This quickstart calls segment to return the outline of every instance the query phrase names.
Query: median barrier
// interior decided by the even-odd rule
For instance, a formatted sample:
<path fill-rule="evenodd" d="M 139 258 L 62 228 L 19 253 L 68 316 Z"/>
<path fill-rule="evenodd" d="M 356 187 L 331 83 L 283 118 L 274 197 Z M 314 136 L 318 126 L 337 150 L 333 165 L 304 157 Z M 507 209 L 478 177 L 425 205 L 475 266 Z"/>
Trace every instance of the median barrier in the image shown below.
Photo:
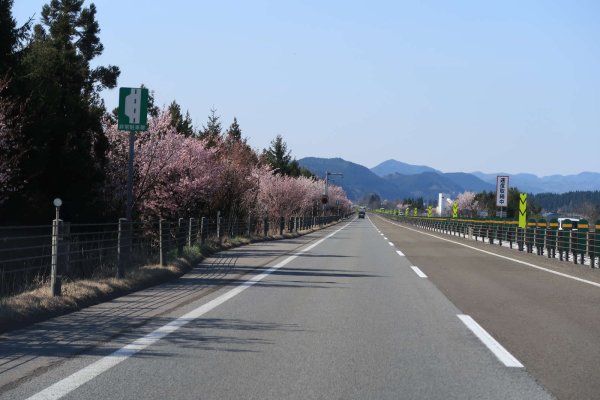
<path fill-rule="evenodd" d="M 384 216 L 394 220 L 432 231 L 471 239 L 492 244 L 503 245 L 507 242 L 511 249 L 516 241 L 519 251 L 534 252 L 541 256 L 545 254 L 548 258 L 555 258 L 558 251 L 560 261 L 569 261 L 572 255 L 574 262 L 584 264 L 588 256 L 590 264 L 594 269 L 600 262 L 595 259 L 600 258 L 600 220 L 598 220 L 591 231 L 587 221 L 580 220 L 576 230 L 572 228 L 576 226 L 570 219 L 563 220 L 561 227 L 557 219 L 553 219 L 548 222 L 544 219 L 528 219 L 525 229 L 518 227 L 518 220 L 496 219 L 458 218 L 409 216 L 403 215 Z"/>

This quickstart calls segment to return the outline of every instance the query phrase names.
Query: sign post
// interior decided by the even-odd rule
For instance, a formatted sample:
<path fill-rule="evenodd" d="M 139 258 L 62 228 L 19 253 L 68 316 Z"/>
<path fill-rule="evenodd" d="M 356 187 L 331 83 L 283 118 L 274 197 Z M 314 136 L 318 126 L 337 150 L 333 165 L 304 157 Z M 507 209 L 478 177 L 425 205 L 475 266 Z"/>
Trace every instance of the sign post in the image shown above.
<path fill-rule="evenodd" d="M 135 131 L 147 131 L 148 89 L 142 88 L 120 88 L 119 95 L 118 130 L 129 131 L 129 153 L 128 164 L 126 220 L 127 222 L 123 240 L 127 245 L 122 258 L 118 264 L 116 278 L 123 278 L 125 274 L 125 264 L 129 262 L 131 253 L 133 229 L 132 230 L 133 212 L 133 184 Z"/>
<path fill-rule="evenodd" d="M 142 88 L 120 88 L 119 95 L 118 130 L 129 131 L 129 150 L 128 171 L 127 194 L 127 204 L 126 217 L 128 221 L 132 221 L 133 195 L 133 177 L 134 153 L 135 131 L 146 131 L 148 127 L 147 122 L 148 97 L 148 89 Z"/>
<path fill-rule="evenodd" d="M 506 208 L 508 205 L 509 181 L 509 176 L 497 176 L 496 195 L 496 206 L 500 208 L 500 217 L 504 217 L 503 208 Z"/>

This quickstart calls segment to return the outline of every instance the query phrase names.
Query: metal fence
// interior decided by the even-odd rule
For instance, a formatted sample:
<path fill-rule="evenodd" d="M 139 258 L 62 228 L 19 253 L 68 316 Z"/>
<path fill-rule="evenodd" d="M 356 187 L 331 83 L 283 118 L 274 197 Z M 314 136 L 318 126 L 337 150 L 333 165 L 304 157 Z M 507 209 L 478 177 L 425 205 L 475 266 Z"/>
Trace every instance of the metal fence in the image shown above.
<path fill-rule="evenodd" d="M 600 220 L 596 221 L 595 225 L 591 225 L 585 220 L 572 221 L 564 220 L 561 225 L 556 218 L 549 221 L 542 219 L 529 219 L 525 228 L 520 228 L 516 220 L 488 219 L 475 219 L 402 216 L 384 213 L 385 217 L 416 226 L 424 229 L 467 238 L 516 249 L 550 258 L 557 258 L 563 261 L 571 261 L 575 264 L 589 265 L 592 269 L 600 266 Z"/>
<path fill-rule="evenodd" d="M 60 220 L 54 220 L 52 225 L 0 227 L 0 297 L 13 295 L 32 287 L 47 283 L 50 278 L 53 294 L 60 294 L 60 280 L 74 280 L 84 278 L 123 277 L 124 270 L 150 264 L 167 264 L 172 258 L 183 255 L 184 246 L 201 245 L 208 241 L 219 242 L 227 238 L 268 236 L 310 229 L 338 220 L 338 216 L 317 217 L 297 216 L 289 218 L 277 217 L 255 218 L 223 218 L 218 215 L 213 218 L 206 217 L 169 221 L 163 220 L 151 223 L 137 222 L 129 223 L 124 218 L 115 223 L 93 224 L 73 224 Z"/>

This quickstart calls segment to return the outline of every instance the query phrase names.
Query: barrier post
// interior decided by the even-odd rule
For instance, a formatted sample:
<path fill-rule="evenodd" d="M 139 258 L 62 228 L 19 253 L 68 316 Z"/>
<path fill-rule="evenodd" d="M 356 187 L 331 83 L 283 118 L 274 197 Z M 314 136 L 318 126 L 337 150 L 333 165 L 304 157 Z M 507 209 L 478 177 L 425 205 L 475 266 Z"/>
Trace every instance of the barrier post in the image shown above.
<path fill-rule="evenodd" d="M 532 253 L 534 244 L 535 236 L 536 221 L 533 219 L 528 219 L 527 224 L 525 236 L 525 240 L 527 249 L 527 253 Z"/>
<path fill-rule="evenodd" d="M 595 259 L 600 253 L 599 249 L 600 245 L 599 241 L 600 233 L 600 219 L 595 222 L 595 229 L 593 233 L 590 233 L 591 238 L 590 239 L 589 252 L 590 254 L 591 268 L 595 268 Z"/>
<path fill-rule="evenodd" d="M 539 256 L 543 255 L 543 251 L 545 242 L 547 223 L 546 220 L 542 218 L 537 220 L 535 231 L 535 244 L 537 252 Z"/>
<path fill-rule="evenodd" d="M 548 225 L 546 232 L 546 249 L 548 258 L 555 258 L 556 256 L 557 239 L 558 227 L 558 223 L 557 219 L 551 219 Z"/>
<path fill-rule="evenodd" d="M 589 225 L 587 220 L 583 219 L 578 222 L 578 226 L 577 230 L 573 232 L 573 236 L 575 237 L 576 243 L 574 247 L 574 255 L 575 263 L 577 263 L 577 256 L 579 254 L 580 262 L 583 266 L 584 262 L 585 255 L 587 248 L 587 236 L 589 229 Z"/>
<path fill-rule="evenodd" d="M 523 251 L 524 249 L 524 229 L 520 227 L 517 227 L 517 232 L 516 232 L 518 248 L 519 251 Z"/>
<path fill-rule="evenodd" d="M 569 252 L 570 236 L 572 227 L 572 223 L 570 219 L 566 219 L 562 222 L 562 226 L 563 227 L 559 228 L 558 237 L 559 257 L 560 261 L 563 261 L 563 252 L 564 254 L 564 259 L 569 262 Z"/>
<path fill-rule="evenodd" d="M 159 262 L 161 266 L 167 266 L 168 239 L 169 241 L 169 222 L 162 219 L 159 222 Z"/>

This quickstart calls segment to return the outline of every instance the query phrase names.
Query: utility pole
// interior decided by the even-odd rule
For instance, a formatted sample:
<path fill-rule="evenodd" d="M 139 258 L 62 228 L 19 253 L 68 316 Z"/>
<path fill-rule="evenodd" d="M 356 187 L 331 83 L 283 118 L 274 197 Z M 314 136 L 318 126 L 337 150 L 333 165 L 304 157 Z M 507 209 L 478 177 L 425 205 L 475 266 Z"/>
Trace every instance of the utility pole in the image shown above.
<path fill-rule="evenodd" d="M 325 216 L 325 207 L 328 201 L 328 186 L 329 176 L 338 176 L 343 177 L 343 173 L 337 173 L 326 171 L 325 178 L 324 190 L 322 198 L 323 210 L 323 216 Z"/>

